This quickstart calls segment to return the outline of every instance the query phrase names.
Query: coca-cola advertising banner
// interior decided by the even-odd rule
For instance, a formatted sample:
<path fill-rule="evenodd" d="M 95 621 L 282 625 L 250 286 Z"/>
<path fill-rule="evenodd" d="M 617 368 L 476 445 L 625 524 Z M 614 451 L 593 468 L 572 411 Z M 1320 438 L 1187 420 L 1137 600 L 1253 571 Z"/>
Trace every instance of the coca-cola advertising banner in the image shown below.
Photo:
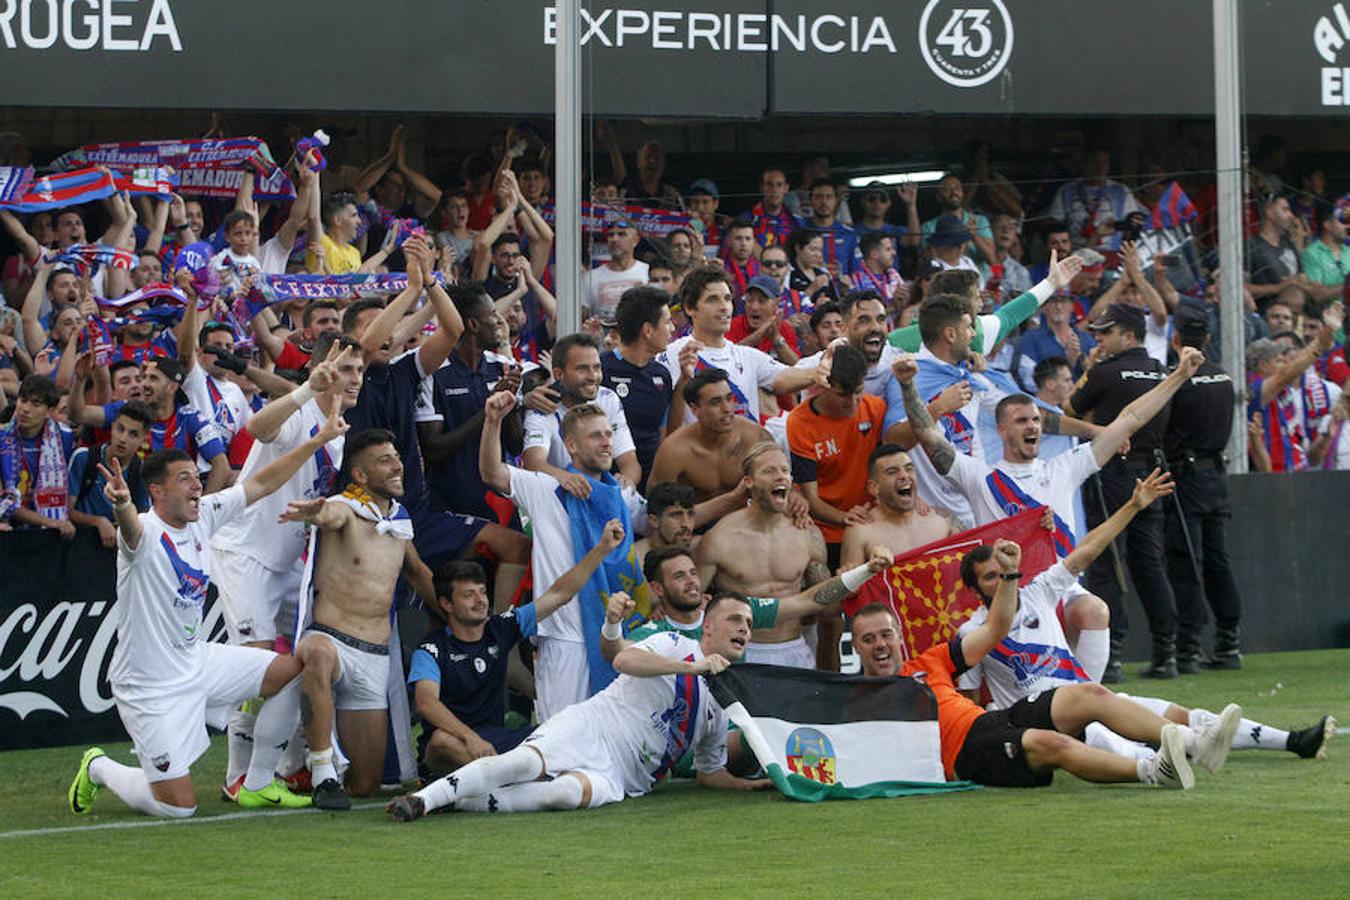
<path fill-rule="evenodd" d="M 0 750 L 52 746 L 126 739 L 106 675 L 116 641 L 115 589 L 116 571 L 114 551 L 103 547 L 94 531 L 81 528 L 73 540 L 65 543 L 51 530 L 0 534 L 0 674 Z M 224 630 L 213 591 L 206 610 L 206 627 L 213 640 L 220 640 Z"/>

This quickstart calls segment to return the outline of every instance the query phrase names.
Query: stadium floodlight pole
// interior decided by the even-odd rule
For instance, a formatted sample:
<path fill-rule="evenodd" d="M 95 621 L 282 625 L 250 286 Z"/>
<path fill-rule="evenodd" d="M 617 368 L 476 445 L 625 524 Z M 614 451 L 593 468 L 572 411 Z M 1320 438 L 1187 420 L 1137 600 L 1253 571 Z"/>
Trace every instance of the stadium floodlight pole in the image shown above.
<path fill-rule="evenodd" d="M 561 336 L 579 331 L 580 253 L 581 78 L 579 0 L 556 0 L 555 84 L 555 221 L 554 226 L 556 245 L 555 292 L 557 300 L 557 334 Z"/>
<path fill-rule="evenodd" d="M 1248 471 L 1246 420 L 1244 393 L 1240 388 L 1245 382 L 1245 354 L 1244 333 L 1242 207 L 1244 197 L 1241 134 L 1241 97 L 1239 0 L 1213 0 L 1215 64 L 1215 111 L 1220 263 L 1221 267 L 1220 325 L 1223 362 L 1235 384 L 1235 413 L 1226 451 L 1228 472 L 1241 474 Z"/>

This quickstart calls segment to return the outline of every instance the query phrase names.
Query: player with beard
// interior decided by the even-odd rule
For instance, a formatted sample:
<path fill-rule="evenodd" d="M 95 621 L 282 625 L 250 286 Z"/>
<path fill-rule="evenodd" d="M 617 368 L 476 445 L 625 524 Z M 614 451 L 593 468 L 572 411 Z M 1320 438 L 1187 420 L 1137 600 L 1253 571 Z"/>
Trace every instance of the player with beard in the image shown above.
<path fill-rule="evenodd" d="M 291 501 L 323 498 L 334 490 L 346 440 L 340 435 L 323 446 L 281 488 L 220 529 L 212 539 L 212 578 L 219 589 L 229 644 L 272 649 L 292 621 L 301 586 L 302 561 L 309 535 L 303 525 L 283 524 L 277 520 Z M 345 412 L 357 402 L 364 370 L 359 343 L 331 332 L 321 340 L 322 362 L 316 365 L 304 385 L 267 405 L 252 418 L 247 427 L 255 439 L 239 476 L 243 479 L 312 438 L 330 414 Z M 234 802 L 252 751 L 255 704 L 250 702 L 231 711 L 228 733 L 228 760 L 222 797 Z"/>
<path fill-rule="evenodd" d="M 877 602 L 861 608 L 853 618 L 853 638 L 865 675 L 875 677 L 920 677 L 936 696 L 943 765 L 948 780 L 965 779 L 989 786 L 1028 787 L 1049 785 L 1059 767 L 1082 779 L 1100 783 L 1138 782 L 1176 789 L 1191 789 L 1195 777 L 1186 757 L 1188 744 L 1200 759 L 1222 762 L 1222 731 L 1216 728 L 1199 735 L 1097 685 L 1075 684 L 1036 694 L 1003 710 L 986 711 L 957 690 L 954 680 L 982 660 L 1006 637 L 1018 610 L 1021 550 L 1014 542 L 999 540 L 984 555 L 990 564 L 995 593 L 984 623 L 903 663 L 897 619 L 887 606 Z M 1092 722 L 1099 722 L 1120 735 L 1159 746 L 1159 753 L 1150 759 L 1123 756 L 1085 745 L 1079 738 Z"/>
<path fill-rule="evenodd" d="M 1039 407 L 1025 394 L 1010 394 L 998 402 L 994 416 L 1003 448 L 1003 458 L 993 464 L 957 451 L 922 405 L 913 381 L 919 365 L 910 356 L 895 361 L 894 369 L 914 433 L 936 472 L 947 479 L 967 500 L 977 525 L 988 524 L 1032 508 L 1047 507 L 1052 511 L 1056 552 L 1061 557 L 1068 555 L 1079 532 L 1074 500 L 1083 482 L 1121 451 L 1129 437 L 1161 411 L 1203 362 L 1203 354 L 1195 348 L 1184 348 L 1177 369 L 1152 389 L 1129 404 L 1089 442 L 1048 460 L 1039 458 L 1040 438 L 1048 420 L 1059 416 Z M 1066 590 L 1064 616 L 1070 641 L 1092 680 L 1100 681 L 1110 657 L 1110 615 L 1105 602 L 1075 582 Z"/>
<path fill-rule="evenodd" d="M 372 428 L 347 441 L 344 466 L 351 478 L 347 490 L 334 497 L 292 501 L 280 518 L 283 522 L 302 522 L 319 529 L 318 540 L 312 543 L 313 620 L 304 630 L 295 654 L 305 667 L 301 705 L 316 807 L 335 810 L 350 809 L 350 802 L 334 769 L 332 739 L 335 717 L 338 736 L 351 763 L 346 780 L 348 790 L 361 797 L 373 793 L 380 784 L 386 746 L 388 659 L 391 628 L 390 603 L 401 574 L 426 604 L 437 603 L 431 573 L 414 548 L 412 521 L 398 500 L 404 493 L 403 466 L 391 432 Z"/>
<path fill-rule="evenodd" d="M 840 566 L 845 569 L 853 568 L 868 558 L 876 546 L 884 546 L 900 554 L 944 538 L 961 530 L 959 523 L 944 511 L 919 512 L 916 508 L 918 500 L 914 465 L 908 453 L 896 444 L 882 444 L 872 452 L 867 461 L 867 491 L 874 501 L 870 520 L 851 524 L 845 529 L 840 554 Z"/>
<path fill-rule="evenodd" d="M 601 347 L 596 339 L 584 332 L 560 338 L 553 352 L 553 382 L 550 388 L 558 396 L 557 407 L 548 413 L 531 409 L 526 413 L 522 467 L 551 475 L 568 491 L 583 498 L 589 495 L 589 485 L 583 475 L 567 470 L 572 461 L 561 431 L 562 420 L 570 409 L 592 403 L 605 412 L 613 433 L 612 455 L 619 474 L 635 487 L 642 479 L 642 472 L 620 399 L 615 392 L 602 385 Z"/>
<path fill-rule="evenodd" d="M 695 499 L 694 489 L 690 486 L 673 482 L 668 482 L 651 487 L 647 493 L 647 512 L 649 529 L 647 535 L 634 544 L 640 566 L 649 551 L 671 546 L 681 546 L 691 548 L 696 545 L 698 538 L 694 532 L 696 526 Z"/>
<path fill-rule="evenodd" d="M 704 537 L 695 554 L 702 585 L 759 597 L 778 597 L 796 594 L 829 578 L 826 543 L 814 524 L 799 529 L 788 515 L 787 505 L 792 486 L 791 471 L 787 456 L 774 443 L 764 442 L 749 449 L 742 462 L 742 477 L 751 498 L 750 505 L 725 516 Z M 802 636 L 802 622 L 795 619 L 755 633 L 747 651 L 747 661 L 814 669 L 815 655 Z"/>
<path fill-rule="evenodd" d="M 726 715 L 711 695 L 702 676 L 719 673 L 742 657 L 750 635 L 751 611 L 745 597 L 725 592 L 709 601 L 702 637 L 696 642 L 675 633 L 658 634 L 617 654 L 613 663 L 621 675 L 599 694 L 567 708 L 540 726 L 523 744 L 504 754 L 481 758 L 414 793 L 396 798 L 385 809 L 397 821 L 412 821 L 440 808 L 494 813 L 591 808 L 648 793 L 688 749 L 692 750 L 700 786 L 729 790 L 760 790 L 772 785 L 767 779 L 749 780 L 734 776 L 727 770 Z"/>
<path fill-rule="evenodd" d="M 772 440 L 766 430 L 743 416 L 737 415 L 734 393 L 727 373 L 720 369 L 703 369 L 686 384 L 683 392 L 686 404 L 696 420 L 675 430 L 658 447 L 649 481 L 652 486 L 672 482 L 689 485 L 694 490 L 696 502 L 715 501 L 718 506 L 716 513 L 705 517 L 700 524 L 743 505 L 745 497 L 741 464 L 747 452 L 758 443 Z"/>

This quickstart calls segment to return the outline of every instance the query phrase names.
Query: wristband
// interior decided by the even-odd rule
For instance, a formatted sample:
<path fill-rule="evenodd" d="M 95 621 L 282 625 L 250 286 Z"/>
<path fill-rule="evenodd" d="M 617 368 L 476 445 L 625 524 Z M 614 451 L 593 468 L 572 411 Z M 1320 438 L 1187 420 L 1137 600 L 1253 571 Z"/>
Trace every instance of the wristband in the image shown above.
<path fill-rule="evenodd" d="M 846 589 L 852 592 L 857 590 L 874 575 L 865 563 L 839 575 L 840 578 Z"/>
<path fill-rule="evenodd" d="M 1019 581 L 1022 577 L 1022 572 L 1009 572 L 1007 573 L 1001 573 L 999 577 L 1003 580 L 1008 581 Z"/>
<path fill-rule="evenodd" d="M 306 382 L 298 387 L 288 395 L 294 403 L 297 408 L 301 408 L 310 400 L 317 396 L 316 392 Z"/>
<path fill-rule="evenodd" d="M 601 630 L 601 637 L 608 640 L 615 641 L 622 639 L 623 634 L 620 623 L 613 623 L 606 621 Z"/>

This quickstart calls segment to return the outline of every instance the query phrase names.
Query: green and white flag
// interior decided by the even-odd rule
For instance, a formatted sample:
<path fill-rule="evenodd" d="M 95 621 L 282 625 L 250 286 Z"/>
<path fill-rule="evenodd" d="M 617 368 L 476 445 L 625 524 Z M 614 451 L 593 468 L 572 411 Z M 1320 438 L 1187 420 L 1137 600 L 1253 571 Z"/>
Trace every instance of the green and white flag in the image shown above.
<path fill-rule="evenodd" d="M 942 763 L 936 699 L 929 688 L 914 679 L 854 676 L 775 666 L 748 664 L 731 667 L 708 681 L 715 697 L 742 733 L 779 792 L 795 800 L 857 799 L 935 793 L 973 788 L 970 782 L 946 782 Z"/>

